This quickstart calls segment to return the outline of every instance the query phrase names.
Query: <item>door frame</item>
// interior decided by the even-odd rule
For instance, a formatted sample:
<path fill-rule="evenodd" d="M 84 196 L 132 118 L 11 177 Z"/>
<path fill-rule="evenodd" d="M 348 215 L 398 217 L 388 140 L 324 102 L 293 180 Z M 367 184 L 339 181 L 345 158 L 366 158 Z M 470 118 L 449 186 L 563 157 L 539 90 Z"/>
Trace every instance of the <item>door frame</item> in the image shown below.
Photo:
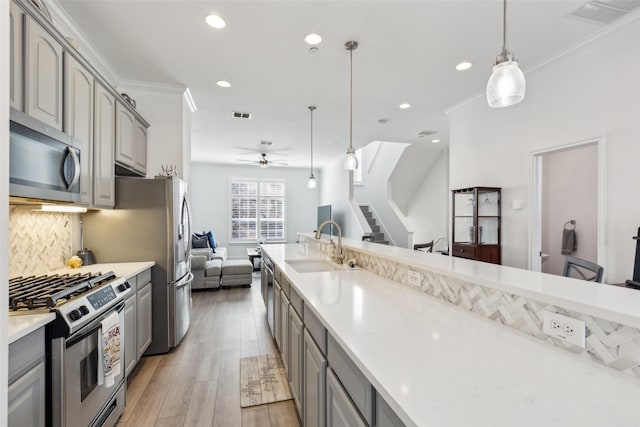
<path fill-rule="evenodd" d="M 541 272 L 541 260 L 540 256 L 542 236 L 542 173 L 543 155 L 551 153 L 595 144 L 597 152 L 597 204 L 596 215 L 597 233 L 596 237 L 597 253 L 597 263 L 604 268 L 605 274 L 602 281 L 605 281 L 607 270 L 606 248 L 607 244 L 606 237 L 606 207 L 607 203 L 606 168 L 606 136 L 599 136 L 571 143 L 555 146 L 531 152 L 531 206 L 530 217 L 531 223 L 529 241 L 529 252 L 528 269 Z"/>

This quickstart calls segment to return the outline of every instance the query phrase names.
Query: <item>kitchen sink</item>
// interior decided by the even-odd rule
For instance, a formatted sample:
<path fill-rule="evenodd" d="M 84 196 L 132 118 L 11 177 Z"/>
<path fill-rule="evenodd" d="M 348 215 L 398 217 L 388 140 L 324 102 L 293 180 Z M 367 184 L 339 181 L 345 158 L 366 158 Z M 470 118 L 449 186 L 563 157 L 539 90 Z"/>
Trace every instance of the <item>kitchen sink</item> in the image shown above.
<path fill-rule="evenodd" d="M 286 263 L 298 273 L 303 273 L 320 272 L 329 271 L 346 270 L 346 266 L 341 264 L 337 264 L 324 259 L 301 259 L 299 260 L 285 260 L 285 264 Z"/>

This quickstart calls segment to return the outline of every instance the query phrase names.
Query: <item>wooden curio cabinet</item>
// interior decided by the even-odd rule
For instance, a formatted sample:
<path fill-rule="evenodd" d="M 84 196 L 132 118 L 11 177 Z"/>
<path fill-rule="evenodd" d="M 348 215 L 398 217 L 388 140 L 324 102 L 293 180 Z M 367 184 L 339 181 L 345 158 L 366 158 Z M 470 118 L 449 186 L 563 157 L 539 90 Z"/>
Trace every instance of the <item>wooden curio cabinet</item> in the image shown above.
<path fill-rule="evenodd" d="M 500 232 L 501 212 L 501 189 L 489 187 L 472 187 L 452 191 L 453 216 L 452 229 L 453 242 L 452 247 L 452 255 L 465 258 L 497 264 L 501 264 L 501 236 Z"/>

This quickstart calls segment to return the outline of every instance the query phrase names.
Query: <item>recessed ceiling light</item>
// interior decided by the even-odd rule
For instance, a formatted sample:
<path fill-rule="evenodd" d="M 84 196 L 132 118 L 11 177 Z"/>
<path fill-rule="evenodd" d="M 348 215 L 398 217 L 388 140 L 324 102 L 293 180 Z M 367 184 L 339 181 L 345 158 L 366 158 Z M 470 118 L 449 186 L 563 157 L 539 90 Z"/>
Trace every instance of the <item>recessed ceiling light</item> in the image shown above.
<path fill-rule="evenodd" d="M 434 139 L 433 138 L 432 143 L 437 143 L 441 142 L 440 139 Z"/>
<path fill-rule="evenodd" d="M 402 109 L 407 109 L 411 107 L 412 106 L 408 103 L 403 103 L 399 105 L 399 108 Z"/>
<path fill-rule="evenodd" d="M 208 15 L 205 19 L 206 23 L 210 26 L 216 29 L 221 29 L 226 27 L 226 22 L 221 17 L 211 14 L 213 15 Z"/>
<path fill-rule="evenodd" d="M 321 43 L 322 39 L 323 38 L 319 35 L 314 33 L 309 33 L 311 34 L 306 35 L 304 39 L 307 44 L 312 45 L 316 45 Z"/>
<path fill-rule="evenodd" d="M 216 84 L 220 87 L 227 88 L 231 87 L 231 85 L 228 81 L 221 80 L 216 82 Z"/>
<path fill-rule="evenodd" d="M 465 62 L 462 62 L 456 65 L 456 70 L 460 71 L 464 71 L 469 69 L 474 65 L 470 62 Z"/>

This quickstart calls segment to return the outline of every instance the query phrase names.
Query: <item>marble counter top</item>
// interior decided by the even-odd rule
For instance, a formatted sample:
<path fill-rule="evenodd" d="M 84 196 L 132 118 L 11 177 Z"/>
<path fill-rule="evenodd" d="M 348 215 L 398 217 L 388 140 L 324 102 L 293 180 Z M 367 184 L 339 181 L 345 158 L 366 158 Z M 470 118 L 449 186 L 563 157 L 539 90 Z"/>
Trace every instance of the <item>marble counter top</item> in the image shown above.
<path fill-rule="evenodd" d="M 446 256 L 436 253 L 428 253 L 350 239 L 343 239 L 343 245 L 365 253 L 436 273 L 442 274 L 490 288 L 501 290 L 597 317 L 640 328 L 640 291 L 633 289 L 606 285 L 521 269 L 475 261 L 457 257 Z M 301 236 L 312 239 L 314 233 L 300 233 Z"/>
<path fill-rule="evenodd" d="M 129 263 L 121 263 L 95 264 L 74 269 L 67 267 L 53 271 L 51 274 L 66 274 L 107 272 L 112 271 L 118 276 L 123 276 L 129 278 L 138 274 L 152 267 L 156 262 L 133 262 Z M 43 314 L 10 315 L 8 323 L 8 336 L 9 344 L 48 324 L 55 319 L 55 313 L 47 313 Z"/>
<path fill-rule="evenodd" d="M 129 278 L 138 274 L 154 266 L 156 262 L 150 261 L 148 262 L 139 262 L 117 263 L 110 263 L 92 264 L 75 269 L 67 267 L 51 272 L 57 274 L 95 273 L 100 272 L 105 273 L 112 271 L 119 277 Z"/>
<path fill-rule="evenodd" d="M 638 426 L 637 398 L 640 394 L 640 381 L 630 377 L 497 323 L 431 297 L 423 293 L 363 270 L 298 273 L 285 260 L 322 257 L 318 253 L 301 251 L 297 244 L 283 245 L 264 245 L 263 249 L 305 299 L 305 309 L 314 312 L 384 399 L 408 426 Z M 462 274 L 455 264 L 442 255 L 432 255 L 443 258 L 426 263 L 435 265 L 443 264 Z"/>

